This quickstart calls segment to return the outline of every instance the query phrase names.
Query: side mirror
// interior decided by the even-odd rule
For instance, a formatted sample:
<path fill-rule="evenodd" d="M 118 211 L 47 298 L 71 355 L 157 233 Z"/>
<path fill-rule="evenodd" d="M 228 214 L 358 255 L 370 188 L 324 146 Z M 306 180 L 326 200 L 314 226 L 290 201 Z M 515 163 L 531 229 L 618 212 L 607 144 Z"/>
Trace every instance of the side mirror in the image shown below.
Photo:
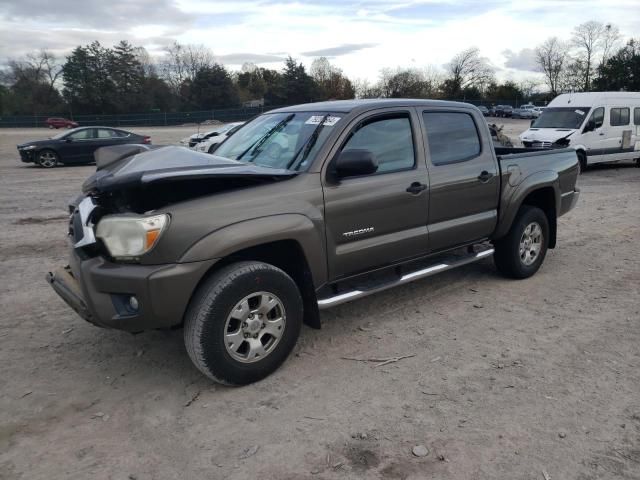
<path fill-rule="evenodd" d="M 351 149 L 340 152 L 334 164 L 335 173 L 338 178 L 342 178 L 352 176 L 368 175 L 376 172 L 378 168 L 378 163 L 375 157 L 371 151 L 364 149 Z"/>
<path fill-rule="evenodd" d="M 74 141 L 73 140 L 71 137 L 66 137 L 65 140 L 66 143 L 70 143 Z"/>
<path fill-rule="evenodd" d="M 583 130 L 583 133 L 594 131 L 596 130 L 596 122 L 591 119 L 590 119 L 585 126 Z"/>
<path fill-rule="evenodd" d="M 533 126 L 535 122 L 535 121 L 533 118 L 530 123 L 530 127 L 534 127 Z"/>

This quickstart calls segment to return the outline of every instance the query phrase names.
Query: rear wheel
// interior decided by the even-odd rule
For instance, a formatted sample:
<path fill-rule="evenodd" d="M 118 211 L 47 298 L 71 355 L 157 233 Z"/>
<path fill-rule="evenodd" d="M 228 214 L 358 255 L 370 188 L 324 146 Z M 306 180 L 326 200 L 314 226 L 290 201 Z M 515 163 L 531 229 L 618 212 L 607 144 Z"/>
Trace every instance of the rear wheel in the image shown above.
<path fill-rule="evenodd" d="M 303 307 L 301 296 L 295 282 L 283 271 L 272 265 L 260 262 L 238 262 L 225 267 L 211 275 L 197 290 L 189 305 L 185 318 L 184 338 L 187 351 L 194 364 L 203 374 L 217 382 L 230 385 L 244 385 L 263 379 L 277 369 L 285 360 L 295 345 L 302 325 Z"/>
<path fill-rule="evenodd" d="M 532 206 L 524 205 L 520 210 L 508 234 L 497 242 L 495 246 L 494 261 L 498 270 L 504 275 L 513 278 L 522 279 L 530 277 L 538 271 L 543 262 L 547 252 L 549 237 L 549 226 L 547 217 L 541 209 Z"/>
<path fill-rule="evenodd" d="M 37 158 L 37 164 L 44 168 L 51 168 L 55 167 L 58 163 L 59 159 L 57 153 L 52 150 L 48 149 L 44 149 L 39 152 Z"/>

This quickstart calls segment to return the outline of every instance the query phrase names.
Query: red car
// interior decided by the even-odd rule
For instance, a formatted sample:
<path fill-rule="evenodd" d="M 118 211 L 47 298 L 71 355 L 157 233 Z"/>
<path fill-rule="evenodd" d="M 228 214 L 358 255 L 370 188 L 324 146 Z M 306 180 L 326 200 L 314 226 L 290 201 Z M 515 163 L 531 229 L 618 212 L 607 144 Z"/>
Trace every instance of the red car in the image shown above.
<path fill-rule="evenodd" d="M 77 122 L 64 118 L 54 117 L 52 118 L 48 118 L 45 122 L 48 127 L 57 129 L 60 128 L 75 128 L 79 126 Z"/>

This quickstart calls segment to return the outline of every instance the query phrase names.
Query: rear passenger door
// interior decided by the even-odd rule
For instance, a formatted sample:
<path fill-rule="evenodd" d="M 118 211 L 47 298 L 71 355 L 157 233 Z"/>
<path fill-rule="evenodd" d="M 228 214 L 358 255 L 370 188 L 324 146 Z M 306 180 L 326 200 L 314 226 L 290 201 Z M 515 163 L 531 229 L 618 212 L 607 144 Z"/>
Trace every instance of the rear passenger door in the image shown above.
<path fill-rule="evenodd" d="M 413 109 L 387 109 L 365 114 L 352 121 L 339 138 L 330 156 L 333 162 L 341 150 L 364 149 L 371 151 L 378 162 L 378 170 L 374 174 L 343 178 L 337 182 L 330 180 L 331 160 L 324 168 L 325 221 L 329 272 L 332 280 L 362 272 L 425 254 L 428 250 L 427 239 L 428 178 L 424 160 L 419 121 Z"/>
<path fill-rule="evenodd" d="M 473 110 L 426 109 L 421 111 L 421 117 L 425 139 L 430 180 L 429 211 L 428 226 L 430 251 L 433 252 L 472 242 L 489 237 L 496 227 L 499 198 L 499 170 L 492 146 L 487 135 L 479 133 L 486 130 L 483 118 Z"/>

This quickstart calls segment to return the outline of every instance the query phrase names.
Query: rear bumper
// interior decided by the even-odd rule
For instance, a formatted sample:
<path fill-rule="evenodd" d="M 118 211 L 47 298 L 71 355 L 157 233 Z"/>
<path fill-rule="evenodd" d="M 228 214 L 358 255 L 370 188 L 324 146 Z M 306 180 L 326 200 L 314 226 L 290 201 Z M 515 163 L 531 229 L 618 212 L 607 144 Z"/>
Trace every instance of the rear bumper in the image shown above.
<path fill-rule="evenodd" d="M 561 206 L 559 215 L 563 215 L 574 208 L 579 198 L 580 194 L 580 190 L 576 187 L 573 191 L 567 192 L 561 195 Z"/>
<path fill-rule="evenodd" d="M 216 260 L 179 264 L 149 265 L 118 264 L 99 257 L 82 259 L 75 249 L 71 249 L 70 265 L 47 274 L 46 278 L 54 290 L 80 317 L 97 326 L 135 332 L 146 330 L 164 328 L 180 325 L 193 292 L 202 278 Z M 130 300 L 133 296 L 138 308 L 132 308 Z"/>

